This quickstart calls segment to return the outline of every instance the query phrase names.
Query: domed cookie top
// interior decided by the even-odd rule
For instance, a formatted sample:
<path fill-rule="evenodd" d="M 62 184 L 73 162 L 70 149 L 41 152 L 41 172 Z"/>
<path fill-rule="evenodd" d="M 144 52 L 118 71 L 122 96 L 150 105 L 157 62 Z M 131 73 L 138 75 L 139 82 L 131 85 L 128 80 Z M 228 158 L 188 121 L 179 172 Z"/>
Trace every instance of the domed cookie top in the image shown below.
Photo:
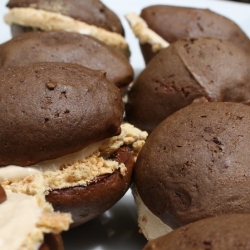
<path fill-rule="evenodd" d="M 0 120 L 1 133 L 0 134 L 0 166 L 12 164 L 23 166 L 44 160 L 53 159 L 82 149 L 90 144 L 118 134 L 120 133 L 120 127 L 123 117 L 124 106 L 121 99 L 119 89 L 107 80 L 104 72 L 92 70 L 76 64 L 56 63 L 42 63 L 8 69 L 6 72 L 0 72 L 0 104 L 2 108 L 2 116 Z"/>
<path fill-rule="evenodd" d="M 250 219 L 250 214 L 235 214 L 233 215 L 227 215 L 201 220 L 182 227 L 168 234 L 151 241 L 142 249 L 145 250 L 166 250 L 164 249 L 173 250 L 205 250 L 210 249 L 223 250 L 227 250 L 250 249 L 249 236 L 250 231 L 249 227 Z"/>
<path fill-rule="evenodd" d="M 179 40 L 171 45 L 167 48 L 160 51 L 150 62 L 137 78 L 128 95 L 127 116 L 129 122 L 144 130 L 151 131 L 163 120 L 172 113 L 186 106 L 192 102 L 197 98 L 204 97 L 211 101 L 220 101 L 249 102 L 250 96 L 250 55 L 243 50 L 228 41 L 211 38 L 187 38 Z"/>
<path fill-rule="evenodd" d="M 250 158 L 249 154 L 250 126 L 250 107 L 239 103 L 208 102 L 193 104 L 176 112 L 163 121 L 150 135 L 139 155 L 135 167 L 135 183 L 139 194 L 142 200 L 152 213 L 172 228 L 178 227 L 200 219 L 223 214 L 242 213 L 250 213 L 249 204 L 250 200 L 249 193 L 250 189 L 249 182 L 250 178 L 249 171 Z"/>
<path fill-rule="evenodd" d="M 114 83 L 117 87 L 123 87 L 131 83 L 133 76 L 133 70 L 127 58 L 113 48 L 92 37 L 75 33 L 67 32 L 31 32 L 27 33 L 23 33 L 0 46 L 0 69 L 4 69 L 36 62 L 62 62 L 77 63 L 89 68 L 99 70 L 105 70 L 107 73 L 107 79 Z"/>

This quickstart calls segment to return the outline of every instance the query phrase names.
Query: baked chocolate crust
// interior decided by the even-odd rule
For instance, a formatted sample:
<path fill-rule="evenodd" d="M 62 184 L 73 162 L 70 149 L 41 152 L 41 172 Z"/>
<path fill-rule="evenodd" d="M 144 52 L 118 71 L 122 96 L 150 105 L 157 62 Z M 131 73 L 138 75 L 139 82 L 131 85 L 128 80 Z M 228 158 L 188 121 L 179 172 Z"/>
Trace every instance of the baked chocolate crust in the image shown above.
<path fill-rule="evenodd" d="M 162 121 L 169 115 L 193 102 L 196 98 L 203 97 L 211 101 L 249 102 L 250 96 L 250 55 L 230 42 L 213 38 L 199 38 L 195 39 L 189 38 L 179 40 L 157 54 L 150 62 L 137 78 L 128 95 L 128 101 L 126 111 L 128 121 L 141 129 L 150 132 Z"/>
<path fill-rule="evenodd" d="M 208 102 L 193 104 L 178 111 L 166 119 L 152 132 L 138 156 L 135 166 L 135 182 L 139 195 L 147 207 L 164 222 L 174 228 L 205 218 L 224 214 L 243 213 L 250 213 L 249 183 L 250 179 L 249 168 L 250 157 L 248 147 L 250 139 L 250 107 L 246 105 L 237 103 Z"/>
<path fill-rule="evenodd" d="M 73 222 L 70 227 L 74 227 L 81 224 L 82 224 L 100 215 L 106 211 L 114 205 L 126 192 L 130 186 L 131 182 L 134 163 L 134 157 L 132 153 L 128 147 L 121 147 L 116 151 L 112 157 L 112 159 L 120 163 L 124 163 L 127 168 L 125 176 L 121 175 L 120 171 L 116 170 L 114 173 L 101 176 L 86 186 L 77 186 L 69 188 L 51 190 L 49 194 L 46 196 L 46 200 L 51 203 L 56 211 L 65 212 L 70 212 L 72 215 Z"/>
<path fill-rule="evenodd" d="M 85 22 L 88 24 L 103 28 L 109 31 L 115 32 L 124 35 L 124 30 L 122 26 L 121 22 L 116 14 L 104 5 L 101 1 L 97 0 L 80 0 L 82 1 L 76 0 L 55 0 L 57 1 L 51 0 L 10 0 L 7 5 L 8 8 L 23 7 L 23 8 L 28 7 L 49 11 L 62 14 L 73 18 L 77 20 Z"/>
<path fill-rule="evenodd" d="M 120 133 L 120 125 L 123 119 L 124 106 L 118 88 L 106 79 L 105 72 L 92 70 L 77 64 L 57 63 L 38 63 L 20 67 L 8 69 L 4 72 L 0 72 L 0 103 L 2 114 L 0 121 L 0 166 L 11 165 L 25 166 L 46 160 L 52 159 L 78 151 L 93 143 L 118 134 Z"/>
<path fill-rule="evenodd" d="M 0 69 L 3 70 L 12 67 L 38 62 L 59 62 L 76 63 L 89 68 L 97 70 L 105 70 L 107 73 L 107 79 L 112 82 L 117 86 L 121 88 L 131 83 L 133 79 L 133 70 L 127 58 L 115 49 L 92 37 L 75 33 L 67 32 L 32 32 L 28 33 L 24 33 L 1 45 L 0 46 Z"/>
<path fill-rule="evenodd" d="M 4 200 L 5 202 L 7 198 L 6 193 L 3 187 L 0 185 L 0 204 L 4 202 Z"/>
<path fill-rule="evenodd" d="M 141 12 L 141 16 L 146 22 L 148 26 L 163 38 L 170 43 L 172 43 L 184 37 L 212 37 L 229 41 L 233 43 L 237 46 L 249 52 L 250 52 L 250 41 L 246 34 L 241 29 L 236 23 L 229 19 L 208 9 L 189 8 L 185 7 L 162 5 L 155 5 L 144 8 Z M 151 46 L 147 48 L 143 45 L 142 52 L 145 52 L 145 60 L 148 62 L 154 54 L 146 51 L 151 50 Z"/>
<path fill-rule="evenodd" d="M 250 214 L 235 214 L 233 215 L 226 215 L 202 220 L 182 227 L 164 236 L 158 238 L 147 243 L 143 250 L 166 250 L 164 249 L 173 250 L 191 250 L 207 250 L 211 249 L 222 250 L 245 250 L 250 249 L 250 245 L 249 238 L 250 230 L 249 226 L 250 220 Z"/>
<path fill-rule="evenodd" d="M 57 234 L 52 234 L 52 233 L 50 234 L 45 234 L 44 241 L 44 243 L 40 246 L 39 250 L 64 250 L 63 241 L 61 235 Z"/>

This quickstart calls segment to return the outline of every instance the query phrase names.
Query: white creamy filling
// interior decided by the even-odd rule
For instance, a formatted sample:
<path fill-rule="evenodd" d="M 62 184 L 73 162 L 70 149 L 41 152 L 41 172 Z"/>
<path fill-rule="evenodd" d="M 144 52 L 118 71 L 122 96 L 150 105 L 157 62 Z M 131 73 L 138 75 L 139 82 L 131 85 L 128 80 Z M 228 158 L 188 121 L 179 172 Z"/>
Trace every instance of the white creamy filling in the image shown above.
<path fill-rule="evenodd" d="M 130 124 L 121 124 L 121 134 L 91 145 L 78 152 L 55 159 L 38 163 L 28 167 L 14 166 L 0 167 L 0 183 L 5 189 L 9 189 L 15 192 L 22 192 L 30 195 L 41 194 L 47 194 L 49 190 L 54 189 L 76 186 L 77 185 L 87 185 L 99 176 L 106 174 L 110 174 L 119 169 L 122 175 L 126 175 L 126 168 L 124 163 L 119 164 L 118 162 L 109 159 L 105 159 L 123 145 L 132 145 L 134 157 L 135 160 L 147 137 L 147 133 L 139 130 Z"/>
<path fill-rule="evenodd" d="M 141 44 L 145 44 L 147 43 L 153 46 L 152 47 L 153 52 L 156 52 L 160 50 L 169 46 L 169 43 L 160 36 L 155 32 L 149 28 L 148 27 L 147 23 L 140 17 L 136 14 L 134 13 L 130 13 L 125 16 L 127 19 L 133 32 L 135 35 L 139 40 Z"/>
<path fill-rule="evenodd" d="M 82 150 L 75 153 L 63 156 L 56 159 L 44 161 L 35 164 L 28 167 L 24 167 L 12 165 L 0 168 L 0 182 L 7 181 L 16 182 L 14 181 L 19 181 L 23 179 L 27 176 L 34 174 L 38 174 L 42 176 L 43 172 L 60 170 L 61 166 L 66 164 L 69 165 L 79 160 L 83 160 L 97 150 L 98 150 L 98 148 L 102 143 L 103 142 L 98 142 L 91 145 L 90 145 Z"/>
<path fill-rule="evenodd" d="M 134 185 L 132 191 L 137 208 L 138 218 L 138 223 L 141 230 L 145 237 L 149 240 L 151 240 L 157 238 L 166 234 L 172 231 L 171 227 L 170 227 L 164 223 L 156 216 L 151 212 L 143 202 L 140 196 L 137 191 L 135 186 Z"/>
<path fill-rule="evenodd" d="M 42 210 L 39 206 L 35 197 L 22 194 L 17 194 L 7 190 L 6 193 L 7 197 L 6 201 L 0 204 L 0 250 L 19 250 L 23 244 L 26 240 L 29 234 L 36 229 L 36 225 L 42 212 Z M 38 249 L 40 245 L 37 242 L 37 248 L 32 249 Z"/>
<path fill-rule="evenodd" d="M 97 27 L 93 25 L 89 25 L 86 23 L 61 14 L 32 8 L 12 8 L 4 17 L 5 22 L 10 25 L 15 24 L 31 27 L 38 28 L 45 31 L 61 31 L 74 32 L 82 34 L 89 35 L 113 47 L 120 49 L 124 51 L 128 51 L 128 45 L 124 37 L 117 33 L 108 31 L 102 28 Z"/>

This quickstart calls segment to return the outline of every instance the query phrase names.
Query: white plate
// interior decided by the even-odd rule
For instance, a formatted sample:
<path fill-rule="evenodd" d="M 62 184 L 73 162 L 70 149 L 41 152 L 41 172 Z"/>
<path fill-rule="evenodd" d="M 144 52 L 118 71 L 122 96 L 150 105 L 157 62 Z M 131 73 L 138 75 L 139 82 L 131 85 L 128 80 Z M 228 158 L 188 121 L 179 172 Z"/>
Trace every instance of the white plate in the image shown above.
<path fill-rule="evenodd" d="M 114 207 L 99 217 L 83 225 L 73 229 L 63 234 L 63 237 L 65 245 L 65 250 L 78 250 L 82 249 L 93 250 L 117 250 L 115 249 L 125 250 L 129 249 L 136 250 L 142 249 L 146 242 L 145 238 L 138 232 L 136 209 L 130 190 Z M 156 3 L 195 7 L 209 8 L 232 19 L 250 36 L 250 4 L 244 4 L 226 1 L 206 0 L 158 0 L 157 2 L 154 0 L 125 0 L 121 1 L 113 0 L 103 0 L 103 2 L 120 16 L 126 31 L 126 37 L 130 45 L 132 54 L 131 59 L 131 63 L 136 72 L 142 71 L 144 64 L 139 48 L 138 43 L 134 36 L 130 30 L 124 16 L 126 13 L 133 12 L 139 13 L 142 8 Z M 10 39 L 10 34 L 9 27 L 2 21 L 0 24 L 0 44 Z M 3 6 L 8 1 L 4 0 L 0 9 L 0 17 L 9 10 Z"/>

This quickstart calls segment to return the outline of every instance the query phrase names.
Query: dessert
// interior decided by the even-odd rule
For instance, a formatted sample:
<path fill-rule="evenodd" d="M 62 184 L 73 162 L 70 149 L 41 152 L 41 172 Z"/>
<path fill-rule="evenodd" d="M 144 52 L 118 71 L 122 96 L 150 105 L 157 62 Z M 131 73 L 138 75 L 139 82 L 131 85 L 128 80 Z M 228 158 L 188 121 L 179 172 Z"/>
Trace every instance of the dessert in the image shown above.
<path fill-rule="evenodd" d="M 250 53 L 250 41 L 247 36 L 236 23 L 229 19 L 208 9 L 190 8 L 186 7 L 163 5 L 153 5 L 142 9 L 140 17 L 132 13 L 127 15 L 127 17 L 135 34 L 140 39 L 141 49 L 146 63 L 148 63 L 152 58 L 160 49 L 165 47 L 165 44 L 160 43 L 156 36 L 157 36 L 169 43 L 172 43 L 184 37 L 212 37 L 229 41 Z"/>
<path fill-rule="evenodd" d="M 173 250 L 191 250 L 205 250 L 210 249 L 225 250 L 250 249 L 249 238 L 249 232 L 250 214 L 234 214 L 232 215 L 225 215 L 201 220 L 182 227 L 177 229 L 170 233 L 153 240 L 149 241 L 143 250 L 166 250 L 164 249 Z"/>
<path fill-rule="evenodd" d="M 227 101 L 248 103 L 250 98 L 250 67 L 250 55 L 243 50 L 231 43 L 225 40 L 220 40 L 213 38 L 186 38 L 173 43 L 167 48 L 160 51 L 149 63 L 137 78 L 128 94 L 128 101 L 126 109 L 127 120 L 139 128 L 150 132 L 162 121 L 167 117 L 178 110 L 188 105 L 198 98 L 204 97 L 210 101 Z"/>
<path fill-rule="evenodd" d="M 63 250 L 63 243 L 61 237 L 58 233 L 64 230 L 68 230 L 72 215 L 64 213 L 54 212 L 52 207 L 49 203 L 45 201 L 41 195 L 31 196 L 19 193 L 19 194 L 6 190 L 5 194 L 6 200 L 0 204 L 0 214 L 1 224 L 0 233 L 1 249 L 6 249 L 19 250 L 23 249 L 56 250 Z"/>
<path fill-rule="evenodd" d="M 10 0 L 7 6 L 11 10 L 5 16 L 5 22 L 12 26 L 12 36 L 22 32 L 23 32 L 22 26 L 26 30 L 37 29 L 47 31 L 53 31 L 51 30 L 74 32 L 92 36 L 122 51 L 128 55 L 129 53 L 128 45 L 124 38 L 124 30 L 120 21 L 117 15 L 109 9 L 99 0 L 83 1 L 74 0 L 72 1 L 67 0 L 49 1 L 38 0 L 32 1 L 28 0 L 23 1 L 15 0 Z"/>
<path fill-rule="evenodd" d="M 76 63 L 92 69 L 107 71 L 107 79 L 120 88 L 123 88 L 130 84 L 133 79 L 133 70 L 127 58 L 113 48 L 90 36 L 68 32 L 30 32 L 28 33 L 24 33 L 17 36 L 0 46 L 0 70 L 4 70 L 10 67 L 14 67 L 35 62 L 63 62 Z"/>
<path fill-rule="evenodd" d="M 71 212 L 75 226 L 93 218 L 104 212 L 117 202 L 125 193 L 130 186 L 133 167 L 136 157 L 146 138 L 147 134 L 129 124 L 122 124 L 124 107 L 118 88 L 106 79 L 104 72 L 89 69 L 77 64 L 51 62 L 32 64 L 9 69 L 1 72 L 0 93 L 0 102 L 3 111 L 0 123 L 1 130 L 0 137 L 0 183 L 6 190 L 31 195 L 41 194 L 51 203 L 56 211 Z"/>
<path fill-rule="evenodd" d="M 249 128 L 250 124 L 250 107 L 239 103 L 217 102 L 205 102 L 192 104 L 176 112 L 164 120 L 150 135 L 140 153 L 134 168 L 135 198 L 141 212 L 139 216 L 139 224 L 143 232 L 148 239 L 155 238 L 167 233 L 174 229 L 205 218 L 227 214 L 250 213 L 249 200 L 249 194 L 250 189 L 249 182 L 249 165 L 250 159 L 248 151 L 250 136 Z M 160 231 L 158 235 L 154 234 L 156 230 Z"/>

